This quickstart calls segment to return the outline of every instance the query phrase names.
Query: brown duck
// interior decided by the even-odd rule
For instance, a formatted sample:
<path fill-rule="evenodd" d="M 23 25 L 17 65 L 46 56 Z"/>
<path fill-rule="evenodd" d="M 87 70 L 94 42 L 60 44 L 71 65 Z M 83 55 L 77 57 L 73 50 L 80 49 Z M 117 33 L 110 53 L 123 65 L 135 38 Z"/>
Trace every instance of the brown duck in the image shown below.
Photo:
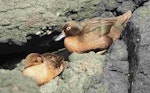
<path fill-rule="evenodd" d="M 26 76 L 33 78 L 37 83 L 40 86 L 46 83 L 47 83 L 60 74 L 65 68 L 66 64 L 63 58 L 63 57 L 57 55 L 52 53 L 46 53 L 39 55 L 41 54 L 36 53 L 32 53 L 28 55 L 27 56 L 25 60 L 25 69 L 23 70 L 23 74 Z"/>
<path fill-rule="evenodd" d="M 129 19 L 131 17 L 132 13 L 130 10 L 124 14 L 117 17 L 107 18 L 96 18 L 85 20 L 81 22 L 71 21 L 65 23 L 62 28 L 62 32 L 55 40 L 55 41 L 59 41 L 62 38 L 66 36 L 66 37 L 64 40 L 64 44 L 68 51 L 73 52 L 77 52 L 81 53 L 87 51 L 97 49 L 104 51 L 106 51 L 106 50 L 113 42 L 114 41 L 119 38 L 122 31 L 123 31 L 124 25 Z"/>

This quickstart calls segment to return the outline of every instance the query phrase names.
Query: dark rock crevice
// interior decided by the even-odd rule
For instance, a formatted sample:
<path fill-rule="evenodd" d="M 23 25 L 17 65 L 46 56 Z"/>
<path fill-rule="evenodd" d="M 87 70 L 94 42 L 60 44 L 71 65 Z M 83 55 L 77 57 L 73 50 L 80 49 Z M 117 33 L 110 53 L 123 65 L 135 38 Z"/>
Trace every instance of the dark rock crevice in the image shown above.
<path fill-rule="evenodd" d="M 145 5 L 143 4 L 149 1 L 150 0 L 133 0 L 138 6 L 139 7 Z"/>
<path fill-rule="evenodd" d="M 0 48 L 2 51 L 0 53 L 0 65 L 6 64 L 8 61 L 14 58 L 20 58 L 24 57 L 28 54 L 32 52 L 42 53 L 46 52 L 50 52 L 57 51 L 59 49 L 63 48 L 64 46 L 62 40 L 58 42 L 56 42 L 52 39 L 56 36 L 60 34 L 60 32 L 56 31 L 52 32 L 50 35 L 38 36 L 40 35 L 35 35 L 31 34 L 26 37 L 30 38 L 28 41 L 27 39 L 27 43 L 20 45 L 21 46 L 14 44 L 16 43 L 12 40 L 10 40 L 6 43 L 0 43 Z M 12 61 L 10 64 L 14 64 Z M 5 51 L 6 50 L 8 51 Z"/>
<path fill-rule="evenodd" d="M 130 22 L 128 22 L 124 32 L 123 33 L 123 40 L 126 42 L 127 46 L 128 55 L 129 67 L 129 79 L 130 87 L 128 93 L 131 93 L 132 87 L 132 83 L 134 82 L 136 73 L 138 68 L 138 53 L 137 55 L 138 51 L 138 47 L 139 49 L 138 45 L 139 47 L 140 36 L 136 29 L 132 29 L 134 25 L 135 24 L 133 24 Z"/>
<path fill-rule="evenodd" d="M 149 74 L 147 74 L 142 71 L 143 72 L 139 72 L 139 74 L 141 74 L 145 76 L 146 78 L 150 79 L 150 77 L 147 75 Z"/>

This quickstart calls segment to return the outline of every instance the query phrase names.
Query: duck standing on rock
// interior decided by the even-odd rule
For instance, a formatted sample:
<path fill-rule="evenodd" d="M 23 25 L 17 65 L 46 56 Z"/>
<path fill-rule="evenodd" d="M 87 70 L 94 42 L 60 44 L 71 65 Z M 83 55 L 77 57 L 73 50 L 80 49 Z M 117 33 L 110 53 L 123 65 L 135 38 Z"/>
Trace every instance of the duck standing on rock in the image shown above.
<path fill-rule="evenodd" d="M 123 32 L 124 25 L 129 19 L 131 17 L 132 13 L 129 9 L 129 11 L 125 13 L 124 14 L 117 17 L 107 18 L 100 18 L 96 17 L 96 18 L 89 19 L 79 22 L 74 21 L 70 21 L 65 23 L 62 28 L 62 32 L 55 40 L 55 41 L 59 41 L 61 39 L 66 36 L 66 37 L 64 40 L 64 44 L 67 50 L 71 52 L 76 52 L 80 53 L 96 49 L 101 50 L 100 53 L 101 54 L 105 52 L 113 42 L 114 41 L 120 37 L 122 30 Z"/>
<path fill-rule="evenodd" d="M 25 60 L 25 63 L 23 73 L 24 75 L 32 78 L 36 81 L 39 86 L 43 85 L 43 84 L 47 83 L 51 80 L 57 76 L 65 69 L 66 65 L 66 64 L 63 57 L 57 55 L 52 53 L 48 53 L 40 54 L 36 53 L 32 53 L 28 55 L 27 56 Z"/>

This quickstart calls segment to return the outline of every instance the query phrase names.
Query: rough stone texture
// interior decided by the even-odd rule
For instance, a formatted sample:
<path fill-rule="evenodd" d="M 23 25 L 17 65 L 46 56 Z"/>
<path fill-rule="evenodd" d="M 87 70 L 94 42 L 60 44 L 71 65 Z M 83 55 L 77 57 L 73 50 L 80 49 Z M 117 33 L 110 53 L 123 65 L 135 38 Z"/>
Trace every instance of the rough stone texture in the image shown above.
<path fill-rule="evenodd" d="M 109 51 L 111 51 L 109 56 L 110 60 L 116 60 L 127 61 L 128 59 L 128 52 L 126 51 L 127 49 L 127 47 L 123 41 L 116 40 L 112 45 L 113 46 L 109 48 Z"/>
<path fill-rule="evenodd" d="M 88 53 L 80 54 L 74 53 L 69 56 L 69 58 L 70 62 L 67 63 L 67 67 L 63 73 L 62 74 L 62 80 L 59 76 L 59 78 L 56 78 L 49 83 L 41 87 L 41 89 L 42 93 L 83 93 L 88 89 L 85 87 L 89 87 L 91 85 L 92 81 L 91 77 L 97 76 L 101 76 L 102 72 L 103 74 L 103 69 L 105 62 L 106 56 L 104 55 L 100 55 L 93 53 L 95 52 L 92 52 Z M 101 93 L 106 93 L 107 87 L 104 88 L 104 87 L 102 84 L 97 91 L 101 91 Z M 100 77 L 98 78 L 101 79 Z M 55 89 L 54 87 L 55 85 Z"/>
<path fill-rule="evenodd" d="M 103 3 L 106 9 L 109 10 L 113 10 L 119 6 L 119 3 L 115 0 L 103 0 Z"/>
<path fill-rule="evenodd" d="M 133 0 L 136 4 L 140 6 L 141 5 L 146 2 L 150 0 Z"/>
<path fill-rule="evenodd" d="M 136 7 L 136 4 L 132 1 L 124 1 L 117 9 L 118 12 L 124 13 L 128 11 L 129 10 L 133 11 Z"/>
<path fill-rule="evenodd" d="M 150 47 L 150 37 L 149 39 L 150 33 L 150 23 L 149 25 L 150 17 L 150 1 L 146 2 L 148 3 L 144 3 L 144 5 L 139 8 L 135 10 L 126 30 L 128 32 L 125 32 L 126 41 L 128 45 L 128 49 L 130 56 L 129 55 L 130 67 L 130 71 L 132 79 L 131 85 L 131 93 L 149 93 L 150 89 L 150 77 L 149 79 L 150 73 L 150 69 L 149 71 L 150 66 L 149 63 L 150 65 L 149 59 L 150 61 L 149 45 Z M 139 1 L 141 0 L 136 0 Z M 130 39 L 127 39 L 128 38 Z"/>
<path fill-rule="evenodd" d="M 128 76 L 129 64 L 127 60 L 127 56 L 128 56 L 126 44 L 122 41 L 117 39 L 105 55 L 102 56 L 94 53 L 94 52 L 87 53 L 81 54 L 74 53 L 69 56 L 69 58 L 70 62 L 67 63 L 67 67 L 65 71 L 58 77 L 57 77 L 49 83 L 45 84 L 44 86 L 40 87 L 42 93 L 128 93 L 129 84 L 128 81 Z M 115 55 L 115 57 L 110 57 L 113 55 Z M 104 70 L 103 72 L 103 68 L 104 66 Z M 115 47 L 118 46 L 117 48 Z"/>
<path fill-rule="evenodd" d="M 111 47 L 108 53 L 107 62 L 107 64 L 105 68 L 104 78 L 104 82 L 107 82 L 109 84 L 109 88 L 108 93 L 128 93 L 129 83 L 128 79 L 129 67 L 129 63 L 127 58 L 128 56 L 127 47 L 125 43 L 121 40 L 116 40 L 112 46 Z"/>
<path fill-rule="evenodd" d="M 122 41 L 118 40 L 114 42 L 114 43 L 108 51 L 109 52 L 105 55 L 107 55 L 106 66 L 105 66 L 103 75 L 102 75 L 100 79 L 100 76 L 94 76 L 96 77 L 92 78 L 94 83 L 93 82 L 89 88 L 88 87 L 88 92 L 86 93 L 101 93 L 97 90 L 102 87 L 103 84 L 103 87 L 107 88 L 107 92 L 105 93 L 128 93 L 129 84 L 128 80 L 128 76 L 129 64 L 126 58 L 128 55 L 126 48 L 127 48 L 126 44 Z M 116 57 L 111 57 L 113 55 Z M 123 60 L 121 59 L 119 58 L 123 58 Z M 118 48 L 115 47 L 118 46 Z M 124 48 L 119 48 L 122 47 Z M 117 54 L 120 53 L 119 55 Z"/>
<path fill-rule="evenodd" d="M 136 73 L 135 82 L 133 82 L 133 93 L 141 93 L 141 92 L 145 93 L 149 93 L 150 89 L 149 86 L 150 88 L 150 82 L 147 81 L 150 81 L 149 74 L 150 76 L 150 69 L 149 71 L 150 64 L 149 66 L 150 55 L 148 49 L 148 48 L 150 45 L 150 37 L 149 39 L 150 33 L 149 34 L 150 30 L 150 23 L 149 25 L 150 17 L 150 12 L 148 11 L 150 8 L 150 2 L 146 4 L 144 4 L 146 5 L 136 10 L 135 13 L 136 20 L 133 20 L 133 23 L 141 22 L 138 24 L 136 24 L 136 27 L 138 27 L 138 31 L 140 35 L 140 39 L 138 57 L 138 69 Z M 140 16 L 137 16 L 138 15 Z"/>
<path fill-rule="evenodd" d="M 9 71 L 9 70 L 0 69 L 0 93 L 40 93 L 40 92 L 39 88 L 35 82 L 36 81 L 34 81 L 30 78 L 28 78 L 22 75 L 22 73 L 20 71 L 14 70 Z"/>
<path fill-rule="evenodd" d="M 100 17 L 104 18 L 113 17 L 114 17 L 113 13 L 111 12 L 106 12 L 102 13 Z"/>
<path fill-rule="evenodd" d="M 5 1 L 1 1 L 0 6 L 0 21 L 1 19 L 0 26 L 0 38 L 2 42 L 7 42 L 8 39 L 13 39 L 14 41 L 27 42 L 27 40 L 26 36 L 33 33 L 34 34 L 39 31 L 43 26 L 56 25 L 56 24 L 59 25 L 65 20 L 69 20 L 70 17 L 69 16 L 71 11 L 71 18 L 77 19 L 85 17 L 91 17 L 95 9 L 96 11 L 96 7 L 93 6 L 96 5 L 102 1 L 96 0 L 93 1 L 89 0 L 81 0 L 77 2 L 73 0 L 68 0 L 70 1 L 64 0 L 59 1 L 51 0 L 31 0 L 33 1 L 27 0 L 16 0 L 12 1 L 6 0 Z M 67 19 L 65 15 L 67 15 L 68 18 Z M 87 6 L 92 6 L 90 7 Z"/>
<path fill-rule="evenodd" d="M 119 3 L 122 3 L 123 2 L 128 0 L 115 0 Z"/>

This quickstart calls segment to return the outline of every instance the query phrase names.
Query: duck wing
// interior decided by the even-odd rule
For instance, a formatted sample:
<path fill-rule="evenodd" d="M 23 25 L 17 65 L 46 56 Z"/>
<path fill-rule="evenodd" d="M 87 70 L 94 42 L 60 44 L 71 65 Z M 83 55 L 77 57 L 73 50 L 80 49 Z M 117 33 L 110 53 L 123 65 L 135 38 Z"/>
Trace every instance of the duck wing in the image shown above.
<path fill-rule="evenodd" d="M 81 24 L 83 27 L 83 33 L 94 31 L 99 31 L 100 33 L 100 35 L 104 35 L 108 33 L 111 29 L 112 27 L 116 29 L 120 32 L 122 32 L 124 24 L 128 21 L 132 14 L 132 13 L 130 10 L 125 13 L 121 15 L 116 17 L 106 18 L 100 18 L 98 17 L 90 19 L 85 20 L 81 22 Z"/>
<path fill-rule="evenodd" d="M 115 19 L 101 19 L 97 20 L 94 21 L 90 22 L 89 22 L 85 25 L 84 25 L 83 29 L 83 33 L 96 32 L 98 32 L 100 36 L 106 35 L 106 34 L 110 32 L 111 27 L 115 25 L 113 24 L 115 24 L 117 20 Z"/>

